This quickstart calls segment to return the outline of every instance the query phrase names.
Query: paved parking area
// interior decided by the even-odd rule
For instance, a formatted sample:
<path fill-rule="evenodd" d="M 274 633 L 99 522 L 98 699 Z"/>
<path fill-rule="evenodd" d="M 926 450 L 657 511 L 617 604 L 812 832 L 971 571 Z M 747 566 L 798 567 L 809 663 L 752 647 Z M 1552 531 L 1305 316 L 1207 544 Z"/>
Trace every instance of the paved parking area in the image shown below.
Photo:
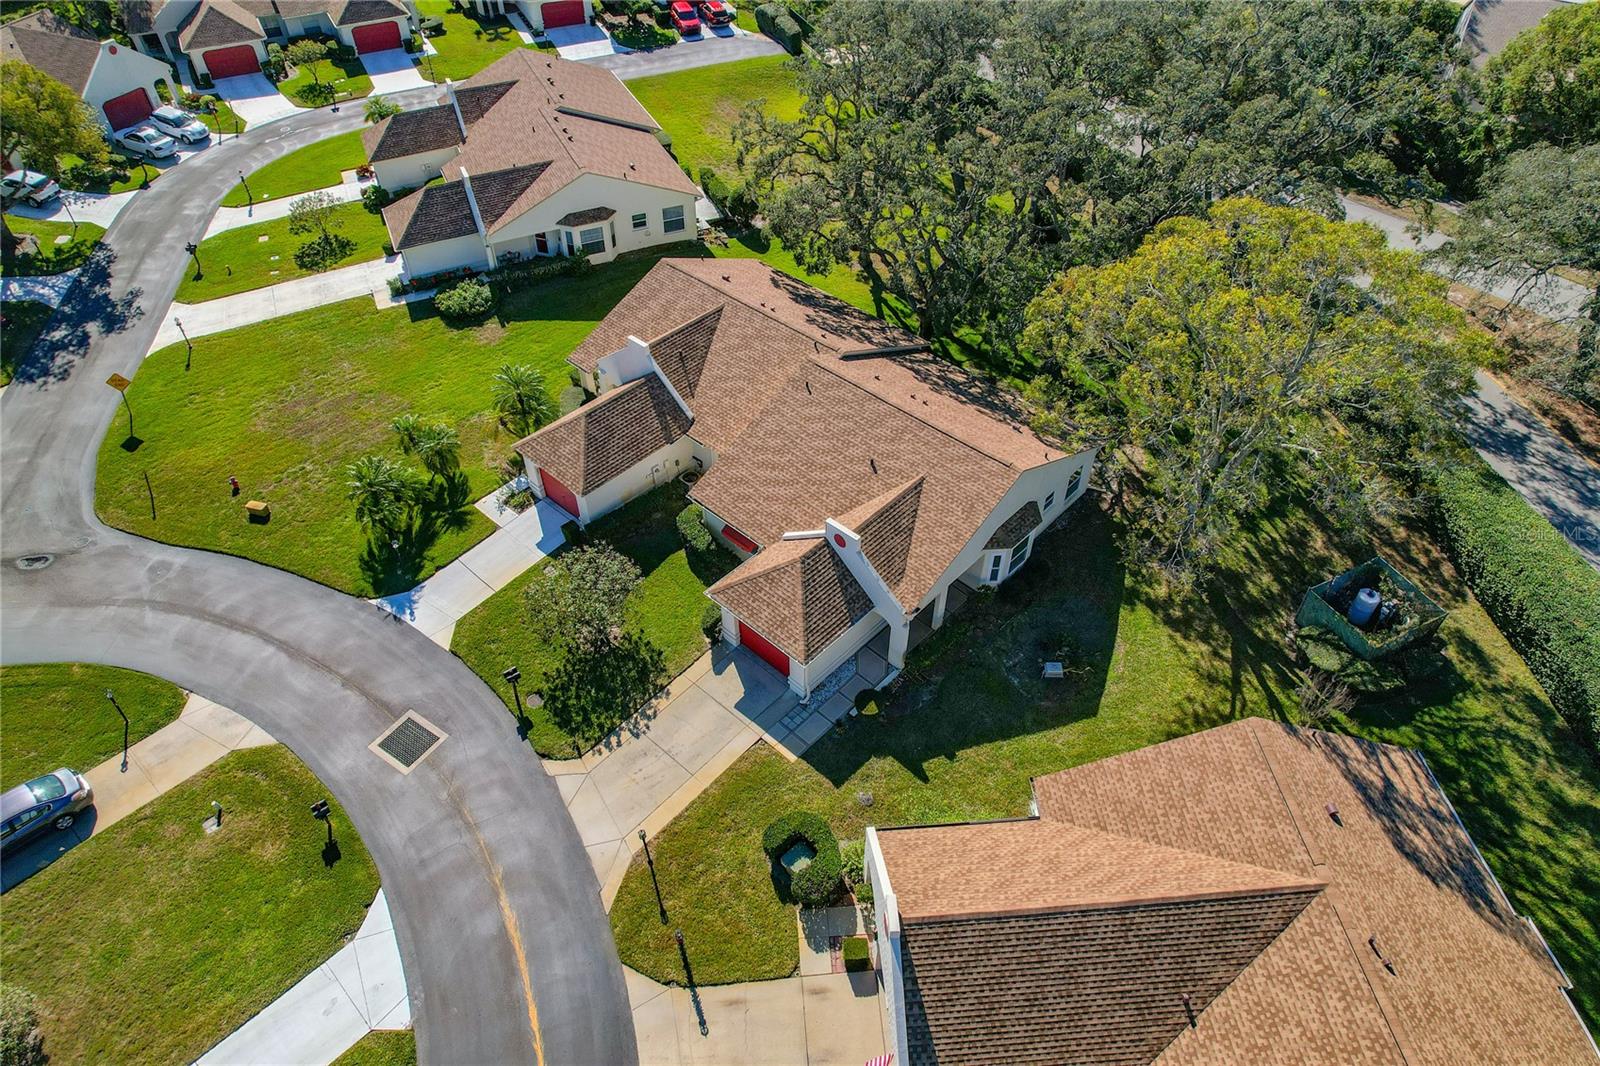
<path fill-rule="evenodd" d="M 231 108 L 252 126 L 293 115 L 303 110 L 278 91 L 275 85 L 261 73 L 215 80 L 212 92 L 229 103 Z"/>
<path fill-rule="evenodd" d="M 572 60 L 584 60 L 617 54 L 627 54 L 633 50 L 615 43 L 602 27 L 587 24 L 553 28 L 546 31 L 546 38 L 556 46 L 557 54 L 562 58 Z"/>
<path fill-rule="evenodd" d="M 361 55 L 361 61 L 373 84 L 372 95 L 383 95 L 415 88 L 424 88 L 432 84 L 420 75 L 417 65 L 411 54 L 400 48 Z"/>

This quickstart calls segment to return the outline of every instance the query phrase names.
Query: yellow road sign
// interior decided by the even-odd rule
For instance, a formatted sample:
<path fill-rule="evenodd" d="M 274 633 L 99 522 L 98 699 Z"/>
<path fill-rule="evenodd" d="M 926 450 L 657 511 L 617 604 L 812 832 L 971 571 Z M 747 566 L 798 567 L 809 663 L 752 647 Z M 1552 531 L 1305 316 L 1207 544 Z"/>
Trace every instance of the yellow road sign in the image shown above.
<path fill-rule="evenodd" d="M 109 386 L 120 392 L 124 392 L 131 383 L 129 379 L 118 373 L 114 373 L 105 381 Z"/>

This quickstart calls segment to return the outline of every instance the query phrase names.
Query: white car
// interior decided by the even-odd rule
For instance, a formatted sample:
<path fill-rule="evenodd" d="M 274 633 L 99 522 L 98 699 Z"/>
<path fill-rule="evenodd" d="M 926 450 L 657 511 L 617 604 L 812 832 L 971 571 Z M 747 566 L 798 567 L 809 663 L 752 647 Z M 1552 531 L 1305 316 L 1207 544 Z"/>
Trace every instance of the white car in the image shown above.
<path fill-rule="evenodd" d="M 176 143 L 173 138 L 162 133 L 152 126 L 145 124 L 118 132 L 115 138 L 118 144 L 137 154 L 150 158 L 163 158 L 172 156 L 176 150 Z"/>
<path fill-rule="evenodd" d="M 0 194 L 6 203 L 18 200 L 33 204 L 40 205 L 58 196 L 60 192 L 59 185 L 45 175 L 27 170 L 18 170 L 5 175 L 0 181 Z"/>
<path fill-rule="evenodd" d="M 210 129 L 194 115 L 172 105 L 165 105 L 154 110 L 148 117 L 149 124 L 153 126 L 160 132 L 187 143 L 198 143 L 206 140 L 211 134 Z"/>

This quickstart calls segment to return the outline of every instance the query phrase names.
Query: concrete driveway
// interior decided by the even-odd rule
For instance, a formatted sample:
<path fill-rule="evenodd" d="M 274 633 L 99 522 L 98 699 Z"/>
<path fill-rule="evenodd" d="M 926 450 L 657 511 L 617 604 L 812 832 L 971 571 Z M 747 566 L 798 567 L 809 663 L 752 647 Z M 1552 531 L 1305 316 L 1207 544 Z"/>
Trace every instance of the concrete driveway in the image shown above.
<path fill-rule="evenodd" d="M 428 88 L 431 84 L 421 76 L 411 55 L 402 48 L 361 55 L 361 61 L 373 84 L 373 95 L 382 95 L 417 88 Z"/>
<path fill-rule="evenodd" d="M 785 55 L 785 50 L 777 42 L 763 35 L 739 32 L 727 36 L 708 34 L 686 40 L 675 46 L 646 51 L 596 56 L 584 61 L 614 71 L 618 77 L 624 80 L 767 55 Z"/>
<path fill-rule="evenodd" d="M 135 195 L 134 191 L 111 194 L 103 194 L 64 189 L 59 196 L 43 205 L 19 203 L 8 208 L 6 213 L 25 218 L 79 223 L 88 222 L 108 228 L 122 209 Z"/>
<path fill-rule="evenodd" d="M 546 31 L 546 38 L 556 46 L 557 54 L 562 58 L 572 60 L 583 60 L 616 54 L 629 54 L 632 50 L 615 43 L 603 28 L 589 24 L 553 28 Z"/>
<path fill-rule="evenodd" d="M 297 114 L 306 109 L 300 108 L 279 92 L 275 85 L 261 73 L 218 79 L 214 84 L 213 93 L 229 103 L 230 107 L 252 126 Z"/>

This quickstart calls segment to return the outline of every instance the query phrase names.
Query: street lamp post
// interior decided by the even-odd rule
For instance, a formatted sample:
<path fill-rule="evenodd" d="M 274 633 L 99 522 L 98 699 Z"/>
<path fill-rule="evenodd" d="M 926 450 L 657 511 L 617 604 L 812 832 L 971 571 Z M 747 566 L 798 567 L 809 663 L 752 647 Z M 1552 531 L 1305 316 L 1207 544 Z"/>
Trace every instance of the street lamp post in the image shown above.
<path fill-rule="evenodd" d="M 124 725 L 123 752 L 120 771 L 125 773 L 128 767 L 129 719 L 118 703 L 112 690 L 106 689 L 105 696 L 123 720 Z"/>
<path fill-rule="evenodd" d="M 253 208 L 253 196 L 244 173 L 241 168 L 238 172 L 239 176 L 240 182 L 247 194 L 247 206 Z"/>

